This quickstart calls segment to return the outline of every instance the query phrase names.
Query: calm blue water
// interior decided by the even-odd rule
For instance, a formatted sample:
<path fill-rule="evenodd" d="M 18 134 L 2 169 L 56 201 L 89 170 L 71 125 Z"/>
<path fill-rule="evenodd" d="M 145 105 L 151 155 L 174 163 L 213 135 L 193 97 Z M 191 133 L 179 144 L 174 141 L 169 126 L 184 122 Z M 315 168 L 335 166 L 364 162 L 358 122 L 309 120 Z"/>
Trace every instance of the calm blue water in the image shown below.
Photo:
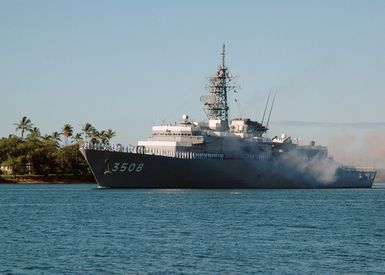
<path fill-rule="evenodd" d="M 334 190 L 120 190 L 97 189 L 95 185 L 2 185 L 0 187 L 0 273 L 25 274 L 59 273 L 104 274 L 139 273 L 233 273 L 324 273 L 351 274 L 358 273 L 385 274 L 385 184 L 377 185 L 374 189 Z"/>

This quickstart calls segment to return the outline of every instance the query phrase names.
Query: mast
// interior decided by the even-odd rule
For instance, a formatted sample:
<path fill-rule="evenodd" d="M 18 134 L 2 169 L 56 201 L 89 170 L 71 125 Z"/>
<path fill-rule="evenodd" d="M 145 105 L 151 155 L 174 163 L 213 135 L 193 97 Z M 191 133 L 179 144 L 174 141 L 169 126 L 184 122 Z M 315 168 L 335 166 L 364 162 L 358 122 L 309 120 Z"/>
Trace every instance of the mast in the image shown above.
<path fill-rule="evenodd" d="M 223 44 L 222 47 L 222 54 L 221 52 L 222 60 L 222 68 L 225 68 L 225 44 Z"/>
<path fill-rule="evenodd" d="M 225 48 L 225 44 L 222 45 L 221 59 L 222 62 L 213 76 L 209 80 L 208 89 L 211 94 L 210 96 L 202 96 L 201 99 L 205 106 L 205 110 L 206 114 L 209 119 L 219 120 L 228 122 L 228 113 L 229 109 L 227 99 L 227 94 L 230 90 L 235 92 L 235 86 L 230 84 L 234 78 L 234 77 L 229 74 L 228 69 L 225 64 L 225 55 L 226 57 Z"/>

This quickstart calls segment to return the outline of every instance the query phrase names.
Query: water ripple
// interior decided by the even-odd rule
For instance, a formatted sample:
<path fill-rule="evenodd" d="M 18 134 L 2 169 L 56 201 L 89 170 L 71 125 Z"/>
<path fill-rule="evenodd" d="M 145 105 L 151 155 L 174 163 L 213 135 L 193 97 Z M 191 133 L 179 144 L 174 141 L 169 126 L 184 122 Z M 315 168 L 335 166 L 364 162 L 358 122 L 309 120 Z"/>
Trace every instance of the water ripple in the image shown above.
<path fill-rule="evenodd" d="M 385 205 L 385 187 L 366 190 L 160 190 L 153 189 L 133 190 L 101 190 L 89 185 L 47 185 L 43 186 L 25 185 L 0 185 L 0 252 L 0 274 L 135 274 L 139 273 L 160 274 L 178 273 L 205 274 L 285 273 L 348 274 L 382 274 L 385 269 L 385 220 L 383 216 Z"/>

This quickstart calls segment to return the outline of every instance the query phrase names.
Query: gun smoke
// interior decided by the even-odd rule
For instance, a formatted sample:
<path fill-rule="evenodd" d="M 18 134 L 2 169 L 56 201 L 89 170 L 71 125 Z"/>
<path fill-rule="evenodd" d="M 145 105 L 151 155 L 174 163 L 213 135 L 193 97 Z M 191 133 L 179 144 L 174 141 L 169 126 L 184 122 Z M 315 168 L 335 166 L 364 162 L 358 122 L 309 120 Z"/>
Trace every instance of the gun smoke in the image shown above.
<path fill-rule="evenodd" d="M 320 182 L 324 184 L 332 183 L 336 177 L 336 172 L 339 165 L 331 159 L 327 158 L 320 158 L 316 157 L 309 159 L 304 159 L 304 156 L 297 151 L 293 150 L 285 154 L 283 158 L 285 162 L 288 167 L 288 171 L 296 171 L 312 180 Z"/>
<path fill-rule="evenodd" d="M 349 165 L 365 167 L 385 168 L 385 129 L 373 129 L 366 133 L 360 137 L 352 134 L 352 133 L 345 130 L 338 135 L 330 139 L 329 144 L 329 155 L 333 156 L 336 161 Z"/>

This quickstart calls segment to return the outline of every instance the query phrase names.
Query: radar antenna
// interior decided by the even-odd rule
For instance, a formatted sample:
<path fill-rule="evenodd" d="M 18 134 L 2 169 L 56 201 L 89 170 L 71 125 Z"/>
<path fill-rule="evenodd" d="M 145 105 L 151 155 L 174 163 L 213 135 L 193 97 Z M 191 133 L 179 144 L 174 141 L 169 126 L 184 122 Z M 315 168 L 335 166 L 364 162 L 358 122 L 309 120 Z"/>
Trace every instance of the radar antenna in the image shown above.
<path fill-rule="evenodd" d="M 227 94 L 232 91 L 236 92 L 235 86 L 230 84 L 235 77 L 229 74 L 228 69 L 225 65 L 225 43 L 222 46 L 221 58 L 222 56 L 222 62 L 214 75 L 209 79 L 209 83 L 207 86 L 207 88 L 211 94 L 210 96 L 202 96 L 201 99 L 205 106 L 205 110 L 206 114 L 209 119 L 216 119 L 224 121 L 228 121 L 228 113 L 229 109 L 227 99 Z"/>

